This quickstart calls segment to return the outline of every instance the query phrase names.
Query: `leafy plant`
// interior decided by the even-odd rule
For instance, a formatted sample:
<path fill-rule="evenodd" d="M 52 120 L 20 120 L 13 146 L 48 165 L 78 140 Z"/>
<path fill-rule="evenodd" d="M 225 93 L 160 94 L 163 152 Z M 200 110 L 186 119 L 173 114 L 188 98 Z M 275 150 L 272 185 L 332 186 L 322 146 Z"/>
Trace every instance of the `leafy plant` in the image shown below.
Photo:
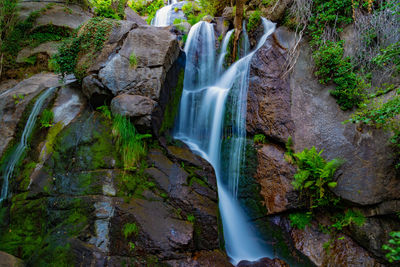
<path fill-rule="evenodd" d="M 260 24 L 261 22 L 261 14 L 260 10 L 256 10 L 250 15 L 248 24 L 247 25 L 247 30 L 250 32 L 254 31 Z"/>
<path fill-rule="evenodd" d="M 305 227 L 311 224 L 312 216 L 311 212 L 306 212 L 308 213 L 295 213 L 289 214 L 290 223 L 292 227 L 295 227 L 299 229 L 304 230 Z"/>
<path fill-rule="evenodd" d="M 364 224 L 366 219 L 364 215 L 359 211 L 355 211 L 350 209 L 351 210 L 347 210 L 343 215 L 343 213 L 339 213 L 336 217 L 336 221 L 335 222 L 331 227 L 335 228 L 337 230 L 342 230 L 343 228 L 348 226 L 352 224 L 357 224 L 355 225 L 361 226 Z"/>
<path fill-rule="evenodd" d="M 129 59 L 130 67 L 134 68 L 135 70 L 138 64 L 138 62 L 136 54 L 133 51 L 130 55 Z"/>
<path fill-rule="evenodd" d="M 266 143 L 266 136 L 263 134 L 256 134 L 253 139 L 254 143 L 258 144 L 262 144 Z"/>
<path fill-rule="evenodd" d="M 12 97 L 16 106 L 18 104 L 24 99 L 25 96 L 21 94 L 16 95 L 15 93 Z"/>
<path fill-rule="evenodd" d="M 328 162 L 321 156 L 323 151 L 318 152 L 314 146 L 310 149 L 305 149 L 301 152 L 294 154 L 295 163 L 298 168 L 297 172 L 294 176 L 294 180 L 292 184 L 296 190 L 300 190 L 303 195 L 307 198 L 309 202 L 308 204 L 311 209 L 319 207 L 327 206 L 338 203 L 339 199 L 331 192 L 330 188 L 334 188 L 338 185 L 334 180 L 334 175 L 336 171 L 343 163 L 343 161 L 339 159 L 334 159 Z"/>
<path fill-rule="evenodd" d="M 41 128 L 48 128 L 52 126 L 53 126 L 54 113 L 50 110 L 48 109 L 44 109 L 46 110 L 43 110 L 40 120 Z"/>
<path fill-rule="evenodd" d="M 117 114 L 113 119 L 113 123 L 112 128 L 113 135 L 116 139 L 116 143 L 119 151 L 121 153 L 124 164 L 124 168 L 127 170 L 135 168 L 141 157 L 146 156 L 146 151 L 145 144 L 143 141 L 144 139 L 153 137 L 149 134 L 141 134 L 137 133 L 135 128 L 130 122 L 129 118 Z"/>
<path fill-rule="evenodd" d="M 388 244 L 384 244 L 382 247 L 382 249 L 387 251 L 389 252 L 385 255 L 389 262 L 392 263 L 396 261 L 400 261 L 400 231 L 396 231 L 398 232 L 392 232 L 390 233 L 390 237 L 392 237 L 388 242 Z"/>
<path fill-rule="evenodd" d="M 195 216 L 193 214 L 189 214 L 187 215 L 187 219 L 190 223 L 194 224 L 195 220 Z"/>
<path fill-rule="evenodd" d="M 110 120 L 112 119 L 112 115 L 111 111 L 107 105 L 104 105 L 97 108 L 97 110 L 98 110 L 102 113 L 104 117 Z"/>
<path fill-rule="evenodd" d="M 132 235 L 137 236 L 139 234 L 139 230 L 136 224 L 134 223 L 128 223 L 123 226 L 123 234 L 125 238 L 126 239 Z"/>

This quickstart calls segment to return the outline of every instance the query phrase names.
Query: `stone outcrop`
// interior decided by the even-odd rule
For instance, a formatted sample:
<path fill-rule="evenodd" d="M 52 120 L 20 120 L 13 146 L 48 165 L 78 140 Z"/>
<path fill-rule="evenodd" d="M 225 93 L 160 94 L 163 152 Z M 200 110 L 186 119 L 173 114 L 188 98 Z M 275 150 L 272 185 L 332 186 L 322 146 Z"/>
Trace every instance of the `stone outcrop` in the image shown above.
<path fill-rule="evenodd" d="M 350 118 L 351 112 L 343 112 L 329 92 L 334 86 L 322 86 L 314 75 L 314 66 L 309 45 L 304 40 L 300 45 L 300 53 L 292 73 L 286 76 L 285 67 L 287 50 L 294 42 L 294 37 L 287 30 L 280 28 L 267 41 L 252 59 L 248 100 L 247 130 L 250 135 L 263 134 L 270 143 L 258 148 L 258 157 L 259 163 L 255 177 L 261 186 L 261 194 L 269 213 L 281 212 L 298 207 L 298 201 L 291 185 L 295 169 L 284 161 L 285 144 L 289 136 L 293 138 L 295 152 L 314 146 L 319 150 L 324 150 L 322 156 L 328 160 L 335 158 L 345 159 L 345 163 L 336 174 L 338 185 L 333 192 L 347 201 L 348 205 L 361 205 L 365 215 L 369 217 L 364 227 L 350 227 L 344 240 L 336 240 L 333 244 L 335 252 L 328 255 L 322 248 L 322 243 L 315 243 L 316 239 L 329 240 L 329 236 L 324 236 L 315 228 L 309 228 L 304 231 L 293 230 L 292 234 L 296 247 L 311 259 L 317 266 L 360 266 L 380 266 L 371 255 L 385 260 L 381 247 L 387 241 L 389 232 L 397 230 L 398 221 L 394 215 L 399 209 L 398 202 L 400 186 L 400 181 L 397 176 L 392 155 L 392 150 L 388 142 L 388 136 L 384 131 L 352 124 L 342 124 Z M 342 251 L 348 246 L 353 250 L 354 257 Z"/>

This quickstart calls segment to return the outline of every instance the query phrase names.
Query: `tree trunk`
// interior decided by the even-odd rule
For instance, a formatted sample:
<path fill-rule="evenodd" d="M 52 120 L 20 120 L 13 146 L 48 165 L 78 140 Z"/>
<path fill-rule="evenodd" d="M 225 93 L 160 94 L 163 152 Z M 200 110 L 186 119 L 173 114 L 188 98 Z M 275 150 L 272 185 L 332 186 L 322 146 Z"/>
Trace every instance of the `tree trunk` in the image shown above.
<path fill-rule="evenodd" d="M 232 55 L 232 63 L 235 62 L 238 52 L 238 45 L 241 33 L 242 33 L 243 17 L 245 0 L 237 0 L 236 3 L 236 12 L 234 22 L 235 31 L 234 32 L 234 41 Z"/>

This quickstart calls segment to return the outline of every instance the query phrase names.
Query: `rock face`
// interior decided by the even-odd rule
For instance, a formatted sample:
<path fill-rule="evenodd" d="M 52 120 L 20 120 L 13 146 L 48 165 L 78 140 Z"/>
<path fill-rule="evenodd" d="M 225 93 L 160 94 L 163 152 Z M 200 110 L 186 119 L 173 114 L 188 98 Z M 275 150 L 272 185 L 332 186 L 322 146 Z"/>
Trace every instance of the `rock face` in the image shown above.
<path fill-rule="evenodd" d="M 111 111 L 115 114 L 119 114 L 123 116 L 128 116 L 134 121 L 135 125 L 144 126 L 150 127 L 151 123 L 151 115 L 157 103 L 153 100 L 147 97 L 137 95 L 133 95 L 123 94 L 112 99 L 111 105 Z"/>
<path fill-rule="evenodd" d="M 24 111 L 32 99 L 45 89 L 51 87 L 59 86 L 59 78 L 57 75 L 46 73 L 35 75 L 0 93 L 0 155 L 2 155 L 9 144 L 14 137 L 19 120 L 22 118 Z"/>
<path fill-rule="evenodd" d="M 145 20 L 144 20 L 134 11 L 128 6 L 127 6 L 124 11 L 125 13 L 125 18 L 128 22 L 129 21 L 136 23 L 138 25 L 145 25 L 147 24 Z"/>
<path fill-rule="evenodd" d="M 261 186 L 261 193 L 269 213 L 275 213 L 298 207 L 296 194 L 290 184 L 295 170 L 284 159 L 284 145 L 290 135 L 293 139 L 295 152 L 314 146 L 319 150 L 324 150 L 322 156 L 328 160 L 339 157 L 346 162 L 338 172 L 337 179 L 338 185 L 333 191 L 351 204 L 366 206 L 361 209 L 368 218 L 365 227 L 351 227 L 343 241 L 334 241 L 335 252 L 329 255 L 322 249 L 322 244 L 314 242 L 319 239 L 329 239 L 315 229 L 308 229 L 304 232 L 294 230 L 292 236 L 298 249 L 304 253 L 318 266 L 380 266 L 370 255 L 384 259 L 381 249 L 382 244 L 386 243 L 390 231 L 398 230 L 398 221 L 392 216 L 400 210 L 397 203 L 400 181 L 396 175 L 392 155 L 392 151 L 388 143 L 388 137 L 383 131 L 341 123 L 350 118 L 351 112 L 343 112 L 328 91 L 333 87 L 320 85 L 313 73 L 314 69 L 310 48 L 305 41 L 300 46 L 300 55 L 290 76 L 285 75 L 285 63 L 287 50 L 293 43 L 293 36 L 286 29 L 279 29 L 267 41 L 252 59 L 248 100 L 247 130 L 250 135 L 264 134 L 270 142 L 257 150 L 259 163 L 255 177 Z M 365 255 L 365 263 L 360 256 L 353 257 L 345 252 L 343 246 L 350 246 L 355 255 Z M 368 252 L 357 245 L 354 241 L 366 248 Z"/>
<path fill-rule="evenodd" d="M 298 193 L 293 188 L 291 181 L 296 170 L 292 165 L 285 161 L 283 149 L 278 146 L 266 144 L 257 150 L 258 163 L 257 172 L 255 176 L 256 179 L 261 186 L 261 190 L 260 192 L 264 199 L 264 204 L 266 207 L 269 214 L 279 213 L 288 209 L 301 206 L 298 202 Z"/>
<path fill-rule="evenodd" d="M 25 265 L 22 260 L 19 259 L 7 253 L 3 252 L 0 251 L 0 267 L 24 267 Z"/>
<path fill-rule="evenodd" d="M 120 105 L 122 99 L 128 95 L 131 100 L 135 95 L 138 103 L 147 98 L 146 111 L 140 111 L 139 107 L 129 116 L 136 117 L 135 124 L 153 129 L 154 133 L 158 133 L 167 103 L 174 93 L 180 71 L 184 68 L 184 55 L 180 51 L 177 36 L 165 28 L 161 28 L 141 25 L 128 21 L 123 21 L 113 28 L 109 38 L 99 56 L 89 69 L 89 75 L 83 79 L 83 91 L 93 106 L 99 106 L 119 95 L 124 95 L 113 100 L 114 111 L 118 105 L 126 111 L 118 110 L 124 114 L 128 110 Z"/>

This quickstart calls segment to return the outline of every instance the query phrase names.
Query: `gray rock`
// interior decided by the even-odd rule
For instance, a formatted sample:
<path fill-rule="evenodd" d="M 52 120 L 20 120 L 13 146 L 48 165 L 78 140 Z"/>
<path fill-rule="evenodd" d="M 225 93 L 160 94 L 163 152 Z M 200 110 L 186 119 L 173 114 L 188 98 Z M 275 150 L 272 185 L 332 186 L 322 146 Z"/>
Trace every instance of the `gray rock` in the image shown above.
<path fill-rule="evenodd" d="M 26 59 L 36 54 L 40 53 L 44 53 L 48 55 L 50 57 L 57 53 L 58 49 L 57 47 L 59 43 L 55 42 L 46 42 L 33 49 L 28 47 L 21 50 L 18 54 L 16 61 L 18 63 L 24 63 Z"/>
<path fill-rule="evenodd" d="M 139 15 L 128 6 L 127 6 L 124 11 L 125 13 L 125 18 L 127 21 L 131 21 L 139 25 L 147 25 L 146 21 Z"/>
<path fill-rule="evenodd" d="M 48 73 L 42 73 L 33 76 L 30 78 L 22 81 L 13 87 L 5 91 L 0 94 L 0 155 L 2 155 L 10 142 L 14 138 L 17 125 L 25 109 L 31 100 L 43 90 L 50 87 L 59 86 L 60 77 L 54 74 Z"/>
<path fill-rule="evenodd" d="M 123 92 L 145 96 L 157 101 L 160 96 L 160 92 L 168 71 L 179 55 L 179 46 L 176 37 L 166 29 L 147 26 L 141 26 L 130 31 L 119 53 L 113 57 L 99 73 L 99 77 L 102 82 L 115 96 Z M 136 58 L 136 65 L 131 67 L 130 60 L 131 56 Z"/>
<path fill-rule="evenodd" d="M 84 78 L 82 82 L 82 91 L 85 96 L 89 99 L 90 99 L 91 104 L 96 107 L 99 106 L 103 105 L 106 100 L 111 98 L 111 93 L 109 90 L 105 89 L 102 83 L 98 80 L 96 75 L 92 74 Z"/>
<path fill-rule="evenodd" d="M 225 7 L 223 11 L 222 17 L 226 20 L 231 21 L 229 20 L 233 20 L 234 16 L 233 11 L 233 7 Z"/>
<path fill-rule="evenodd" d="M 137 125 L 149 127 L 151 126 L 151 115 L 157 103 L 153 100 L 147 97 L 136 95 L 122 94 L 112 99 L 111 105 L 111 110 L 114 114 L 118 114 L 132 118 Z"/>

